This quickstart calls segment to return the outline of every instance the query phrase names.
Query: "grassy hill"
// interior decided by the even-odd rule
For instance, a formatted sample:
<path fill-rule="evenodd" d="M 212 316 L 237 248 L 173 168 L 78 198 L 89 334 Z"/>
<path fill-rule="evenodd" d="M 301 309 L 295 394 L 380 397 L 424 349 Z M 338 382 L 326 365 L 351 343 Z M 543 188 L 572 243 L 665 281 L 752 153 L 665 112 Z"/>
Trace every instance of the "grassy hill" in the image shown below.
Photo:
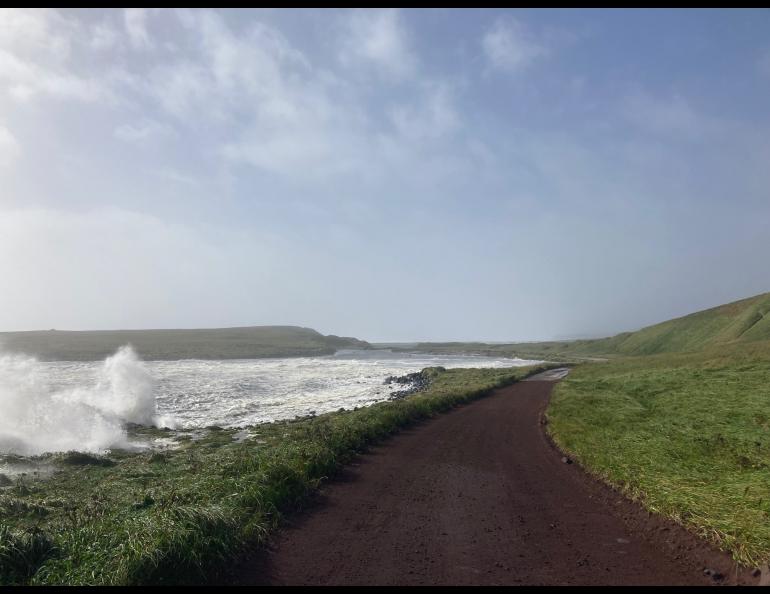
<path fill-rule="evenodd" d="M 739 341 L 744 342 L 770 339 L 770 292 L 760 295 L 695 313 L 648 327 L 629 334 L 616 346 L 616 352 L 631 355 L 639 355 L 676 352 L 692 352 Z"/>
<path fill-rule="evenodd" d="M 472 343 L 422 343 L 397 349 L 446 354 L 464 352 L 495 356 L 517 356 L 525 358 L 537 358 L 575 360 L 596 357 L 623 355 L 627 356 L 690 352 L 737 343 L 770 340 L 770 292 L 670 320 L 632 332 L 625 332 L 609 338 L 563 341 L 498 344 Z"/>
<path fill-rule="evenodd" d="M 344 348 L 369 348 L 368 343 L 356 339 L 331 335 L 325 336 L 310 328 L 290 326 L 259 326 L 216 329 L 125 330 L 103 331 L 44 331 L 0 333 L 0 348 L 7 351 L 27 353 L 43 360 L 100 360 L 113 353 L 122 345 L 131 344 L 142 358 L 148 360 L 203 359 L 229 359 L 327 355 Z"/>
<path fill-rule="evenodd" d="M 753 568 L 770 561 L 770 421 L 768 406 L 770 395 L 770 294 L 764 294 L 684 316 L 630 333 L 581 345 L 572 342 L 567 348 L 611 353 L 610 362 L 580 364 L 555 390 L 548 412 L 548 430 L 558 445 L 590 471 L 656 512 L 668 516 L 733 555 L 738 562 Z"/>

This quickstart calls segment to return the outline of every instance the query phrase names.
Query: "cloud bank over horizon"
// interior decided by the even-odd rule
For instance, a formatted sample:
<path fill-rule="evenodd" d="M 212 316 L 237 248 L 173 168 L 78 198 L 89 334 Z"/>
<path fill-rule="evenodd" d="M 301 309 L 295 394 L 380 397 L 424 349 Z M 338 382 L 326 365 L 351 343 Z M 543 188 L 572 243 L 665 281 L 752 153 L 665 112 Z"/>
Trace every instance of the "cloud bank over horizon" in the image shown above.
<path fill-rule="evenodd" d="M 770 14 L 764 11 L 710 11 L 158 10 L 2 10 L 0 18 L 0 330 L 204 327 L 293 324 L 374 341 L 443 340 L 534 340 L 611 334 L 770 290 L 770 102 Z"/>

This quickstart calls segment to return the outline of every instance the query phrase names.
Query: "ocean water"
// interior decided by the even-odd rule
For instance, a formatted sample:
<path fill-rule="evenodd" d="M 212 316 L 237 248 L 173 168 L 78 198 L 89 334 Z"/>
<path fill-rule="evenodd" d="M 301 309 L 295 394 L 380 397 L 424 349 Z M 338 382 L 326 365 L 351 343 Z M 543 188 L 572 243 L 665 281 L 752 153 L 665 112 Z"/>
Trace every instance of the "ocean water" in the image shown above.
<path fill-rule="evenodd" d="M 79 450 L 100 452 L 114 447 L 128 447 L 129 443 L 125 427 L 127 423 L 190 429 L 215 425 L 233 427 L 369 405 L 388 398 L 392 391 L 404 387 L 383 385 L 386 376 L 407 374 L 430 366 L 498 368 L 527 365 L 533 361 L 475 356 L 441 356 L 395 353 L 387 351 L 341 351 L 328 357 L 236 360 L 141 361 L 128 346 L 102 362 L 41 362 L 28 357 L 11 354 L 0 355 L 0 452 L 30 455 L 53 451 Z"/>

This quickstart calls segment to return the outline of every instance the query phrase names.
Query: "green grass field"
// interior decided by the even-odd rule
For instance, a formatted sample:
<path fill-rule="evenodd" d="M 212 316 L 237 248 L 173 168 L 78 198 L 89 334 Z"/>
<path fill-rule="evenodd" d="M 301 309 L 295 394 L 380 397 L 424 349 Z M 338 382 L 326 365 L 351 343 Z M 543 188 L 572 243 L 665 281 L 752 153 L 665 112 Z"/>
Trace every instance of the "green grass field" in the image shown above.
<path fill-rule="evenodd" d="M 401 428 L 487 394 L 496 387 L 509 384 L 540 368 L 426 370 L 433 382 L 427 390 L 405 399 L 289 422 L 278 422 L 250 427 L 247 440 L 235 441 L 240 434 L 234 430 L 210 429 L 200 440 L 178 435 L 179 449 L 141 453 L 113 452 L 107 459 L 74 453 L 33 459 L 37 465 L 52 465 L 58 470 L 48 479 L 19 478 L 0 489 L 0 584 L 142 584 L 197 583 L 223 579 L 222 570 L 232 564 L 247 545 L 259 544 L 278 523 L 282 511 L 298 507 L 309 493 L 357 453 Z M 174 438 L 174 432 L 144 429 L 140 434 Z"/>
<path fill-rule="evenodd" d="M 770 341 L 733 344 L 689 354 L 671 354 L 618 359 L 605 363 L 584 364 L 576 368 L 556 389 L 548 412 L 549 430 L 556 442 L 589 470 L 649 508 L 674 519 L 730 553 L 740 562 L 753 567 L 770 560 Z"/>

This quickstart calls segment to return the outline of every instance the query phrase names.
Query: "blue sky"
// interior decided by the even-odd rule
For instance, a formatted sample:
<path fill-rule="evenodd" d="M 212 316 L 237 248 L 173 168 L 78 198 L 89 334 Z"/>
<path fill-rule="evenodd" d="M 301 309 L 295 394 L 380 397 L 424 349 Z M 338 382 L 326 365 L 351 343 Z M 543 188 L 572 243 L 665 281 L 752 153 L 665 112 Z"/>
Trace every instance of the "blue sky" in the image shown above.
<path fill-rule="evenodd" d="M 379 11 L 32 10 L 0 12 L 0 330 L 85 329 L 296 324 L 372 340 L 529 340 L 612 334 L 770 289 L 770 11 L 579 11 L 575 10 Z"/>

